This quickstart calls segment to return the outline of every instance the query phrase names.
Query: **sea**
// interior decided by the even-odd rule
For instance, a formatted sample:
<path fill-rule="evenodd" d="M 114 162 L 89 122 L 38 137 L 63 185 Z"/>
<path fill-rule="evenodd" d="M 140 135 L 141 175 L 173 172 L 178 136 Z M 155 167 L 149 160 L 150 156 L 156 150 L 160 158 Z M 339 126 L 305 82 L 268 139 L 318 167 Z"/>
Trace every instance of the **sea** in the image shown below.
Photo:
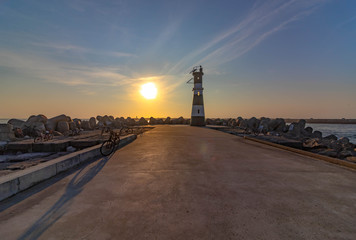
<path fill-rule="evenodd" d="M 331 134 L 332 134 L 338 137 L 338 138 L 345 137 L 349 138 L 350 142 L 356 144 L 356 124 L 325 124 L 307 123 L 306 126 L 309 126 L 313 128 L 313 130 L 317 130 L 323 133 L 323 137 L 327 136 Z M 9 119 L 0 119 L 0 124 L 2 124 L 7 123 Z M 23 120 L 27 120 L 25 119 L 20 119 Z"/>

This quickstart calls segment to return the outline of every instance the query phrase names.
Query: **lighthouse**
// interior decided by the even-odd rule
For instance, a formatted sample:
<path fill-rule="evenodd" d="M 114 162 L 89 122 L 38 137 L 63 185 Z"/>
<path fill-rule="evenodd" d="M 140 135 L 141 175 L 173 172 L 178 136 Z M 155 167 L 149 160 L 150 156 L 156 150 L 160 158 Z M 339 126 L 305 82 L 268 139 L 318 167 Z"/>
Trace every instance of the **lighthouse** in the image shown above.
<path fill-rule="evenodd" d="M 204 110 L 203 93 L 202 81 L 203 79 L 203 70 L 202 66 L 200 66 L 198 71 L 198 67 L 193 68 L 191 72 L 193 76 L 194 82 L 193 95 L 193 99 L 191 117 L 191 126 L 205 126 L 205 114 Z"/>

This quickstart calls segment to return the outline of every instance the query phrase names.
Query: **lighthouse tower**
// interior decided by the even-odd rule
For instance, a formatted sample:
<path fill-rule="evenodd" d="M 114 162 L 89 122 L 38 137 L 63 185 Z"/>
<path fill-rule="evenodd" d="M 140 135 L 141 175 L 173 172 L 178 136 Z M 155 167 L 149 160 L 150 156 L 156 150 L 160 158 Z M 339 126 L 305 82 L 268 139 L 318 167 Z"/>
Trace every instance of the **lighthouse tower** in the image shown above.
<path fill-rule="evenodd" d="M 191 126 L 205 126 L 205 116 L 203 98 L 203 90 L 202 83 L 203 69 L 200 65 L 198 72 L 198 67 L 193 68 L 192 73 L 194 80 L 194 84 L 193 93 L 194 91 L 192 108 L 191 119 Z"/>

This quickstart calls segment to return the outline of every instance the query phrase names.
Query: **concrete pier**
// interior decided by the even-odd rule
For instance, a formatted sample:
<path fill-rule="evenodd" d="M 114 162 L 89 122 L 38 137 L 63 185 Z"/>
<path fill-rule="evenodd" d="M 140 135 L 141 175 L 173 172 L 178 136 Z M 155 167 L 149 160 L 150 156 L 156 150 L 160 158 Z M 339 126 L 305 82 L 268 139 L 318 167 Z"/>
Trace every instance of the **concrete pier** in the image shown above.
<path fill-rule="evenodd" d="M 158 126 L 129 145 L 119 150 L 111 157 L 98 159 L 90 164 L 41 184 L 0 203 L 0 233 L 3 239 L 212 239 L 355 239 L 356 235 L 356 172 L 345 168 L 224 133 L 210 129 L 186 126 Z"/>

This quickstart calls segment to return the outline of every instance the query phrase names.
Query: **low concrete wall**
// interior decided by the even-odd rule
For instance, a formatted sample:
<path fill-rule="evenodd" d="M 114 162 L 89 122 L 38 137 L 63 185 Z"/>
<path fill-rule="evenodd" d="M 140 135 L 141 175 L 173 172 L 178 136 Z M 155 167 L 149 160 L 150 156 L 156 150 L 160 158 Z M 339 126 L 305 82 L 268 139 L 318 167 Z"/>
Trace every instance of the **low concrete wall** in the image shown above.
<path fill-rule="evenodd" d="M 325 161 L 330 163 L 337 164 L 341 166 L 356 170 L 356 164 L 348 161 L 330 157 L 310 152 L 299 149 L 294 148 L 270 142 L 263 140 L 258 139 L 245 136 L 247 137 L 243 137 L 248 140 L 253 141 L 271 146 L 279 148 L 285 150 L 293 152 L 306 156 Z"/>
<path fill-rule="evenodd" d="M 6 175 L 0 178 L 0 201 L 5 199 L 17 193 L 29 188 L 34 185 L 40 182 L 50 178 L 61 172 L 65 171 L 81 163 L 93 158 L 100 156 L 100 148 L 101 144 L 95 146 L 75 152 L 66 155 L 58 158 L 29 168 L 12 174 Z M 120 142 L 119 149 L 135 140 L 137 136 L 135 135 L 130 135 L 121 139 Z"/>

